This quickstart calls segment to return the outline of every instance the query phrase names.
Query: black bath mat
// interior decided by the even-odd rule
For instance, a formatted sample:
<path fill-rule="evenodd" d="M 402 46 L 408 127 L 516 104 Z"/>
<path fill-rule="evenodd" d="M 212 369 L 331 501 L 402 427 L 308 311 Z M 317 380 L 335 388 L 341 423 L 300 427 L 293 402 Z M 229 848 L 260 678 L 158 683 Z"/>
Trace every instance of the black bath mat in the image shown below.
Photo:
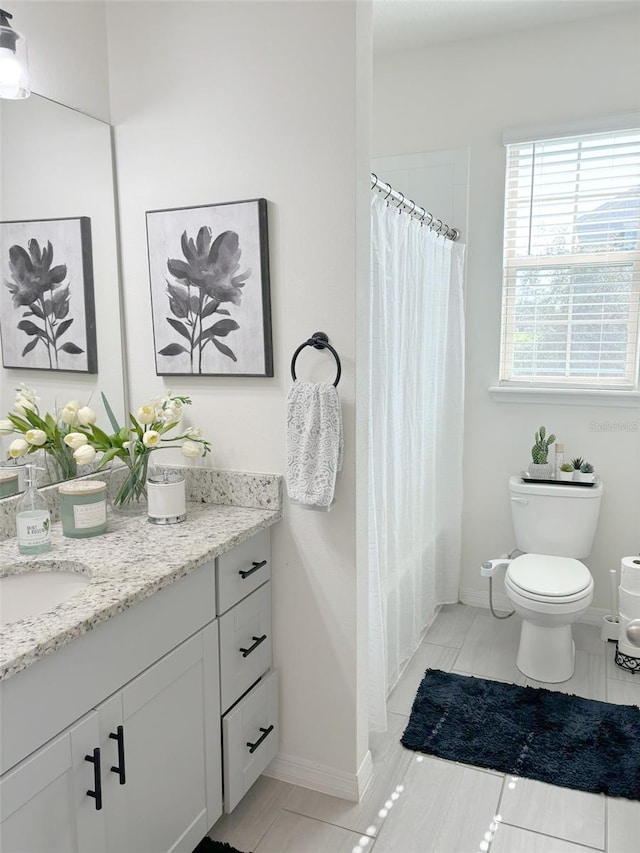
<path fill-rule="evenodd" d="M 419 687 L 401 743 L 408 749 L 472 765 L 579 790 L 640 800 L 640 709 L 634 706 L 616 705 L 540 688 L 525 687 L 428 669 Z"/>
<path fill-rule="evenodd" d="M 227 843 L 215 841 L 206 836 L 198 845 L 192 853 L 243 853 Z"/>

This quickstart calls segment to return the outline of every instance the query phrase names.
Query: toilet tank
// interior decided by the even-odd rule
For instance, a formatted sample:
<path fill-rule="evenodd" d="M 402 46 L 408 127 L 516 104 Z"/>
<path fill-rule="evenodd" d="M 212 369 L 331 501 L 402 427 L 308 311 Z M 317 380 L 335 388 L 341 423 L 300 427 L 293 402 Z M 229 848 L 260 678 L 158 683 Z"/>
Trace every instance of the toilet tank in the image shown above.
<path fill-rule="evenodd" d="M 603 491 L 601 482 L 591 486 L 576 486 L 552 483 L 544 484 L 523 482 L 520 476 L 512 476 L 509 481 L 510 502 L 517 548 L 523 552 L 570 557 L 580 559 L 589 556 L 595 534 Z"/>

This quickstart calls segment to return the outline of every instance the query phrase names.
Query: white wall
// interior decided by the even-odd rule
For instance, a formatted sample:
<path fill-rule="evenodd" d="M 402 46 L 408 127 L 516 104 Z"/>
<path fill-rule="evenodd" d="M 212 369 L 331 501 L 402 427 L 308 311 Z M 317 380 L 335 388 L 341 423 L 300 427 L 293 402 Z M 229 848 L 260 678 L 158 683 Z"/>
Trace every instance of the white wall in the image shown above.
<path fill-rule="evenodd" d="M 49 0 L 11 0 L 7 10 L 13 15 L 12 26 L 26 37 L 32 91 L 92 115 L 105 121 L 109 121 L 109 106 L 105 6 L 103 0 L 92 0 L 88 2 L 61 2 Z"/>
<path fill-rule="evenodd" d="M 468 601 L 482 601 L 487 584 L 479 578 L 479 563 L 514 548 L 507 491 L 507 477 L 526 466 L 535 430 L 542 423 L 557 434 L 569 455 L 581 455 L 592 460 L 604 480 L 605 490 L 597 538 L 588 562 L 596 581 L 594 607 L 607 607 L 607 571 L 619 564 L 620 556 L 640 550 L 640 417 L 637 409 L 605 405 L 509 404 L 492 401 L 487 389 L 498 382 L 504 169 L 503 129 L 517 126 L 550 123 L 630 111 L 640 106 L 640 53 L 639 49 L 640 9 L 634 13 L 468 41 L 438 45 L 400 56 L 386 56 L 374 62 L 373 154 L 378 157 L 465 147 L 470 149 L 469 220 L 467 241 L 467 361 L 464 469 L 463 562 L 460 594 Z"/>
<path fill-rule="evenodd" d="M 342 358 L 343 376 L 340 386 L 345 428 L 345 467 L 340 475 L 335 509 L 326 515 L 286 506 L 285 519 L 272 531 L 275 664 L 281 672 L 281 753 L 276 772 L 290 779 L 298 773 L 318 788 L 324 773 L 330 787 L 356 794 L 356 772 L 367 753 L 357 681 L 363 670 L 362 618 L 364 587 L 357 582 L 355 544 L 355 366 L 356 282 L 367 270 L 356 264 L 356 180 L 365 180 L 370 158 L 357 110 L 356 78 L 364 74 L 363 102 L 368 103 L 365 51 L 356 52 L 356 3 L 218 2 L 127 2 L 125 27 L 121 20 L 121 4 L 108 5 L 110 83 L 120 201 L 125 309 L 132 408 L 167 388 L 193 396 L 192 418 L 213 442 L 213 466 L 227 469 L 284 472 L 285 399 L 289 384 L 292 351 L 316 330 L 325 330 Z M 268 198 L 275 378 L 155 377 L 144 211 L 254 198 Z M 335 367 L 329 355 L 307 350 L 296 366 L 299 378 L 333 379 Z M 361 221 L 369 222 L 366 191 L 357 209 Z M 357 231 L 361 253 L 364 240 L 367 228 Z"/>

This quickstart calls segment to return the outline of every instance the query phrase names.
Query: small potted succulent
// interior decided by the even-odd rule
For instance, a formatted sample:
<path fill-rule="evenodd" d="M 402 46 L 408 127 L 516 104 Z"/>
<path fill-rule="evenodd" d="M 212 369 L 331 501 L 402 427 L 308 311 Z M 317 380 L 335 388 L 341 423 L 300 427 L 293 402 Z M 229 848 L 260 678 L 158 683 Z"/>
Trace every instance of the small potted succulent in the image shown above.
<path fill-rule="evenodd" d="M 531 477 L 538 479 L 550 479 L 552 474 L 552 465 L 548 460 L 548 453 L 550 445 L 554 443 L 556 437 L 554 433 L 546 437 L 546 428 L 542 425 L 535 434 L 535 443 L 531 451 L 533 461 L 529 464 L 528 471 Z"/>
<path fill-rule="evenodd" d="M 571 462 L 565 462 L 560 467 L 558 476 L 560 481 L 573 481 L 574 477 L 574 468 Z"/>
<path fill-rule="evenodd" d="M 580 471 L 580 482 L 592 483 L 595 479 L 595 475 L 593 465 L 585 461 L 581 466 Z"/>
<path fill-rule="evenodd" d="M 581 481 L 580 470 L 585 461 L 583 458 L 578 456 L 571 460 L 571 465 L 572 463 L 574 473 L 572 478 L 576 481 Z"/>

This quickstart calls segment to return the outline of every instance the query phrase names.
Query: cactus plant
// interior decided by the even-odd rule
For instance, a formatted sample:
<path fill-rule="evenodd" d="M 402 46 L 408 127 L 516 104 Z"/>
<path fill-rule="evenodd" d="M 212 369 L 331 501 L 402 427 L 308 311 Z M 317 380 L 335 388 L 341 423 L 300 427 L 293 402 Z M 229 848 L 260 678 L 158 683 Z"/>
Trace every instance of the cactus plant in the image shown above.
<path fill-rule="evenodd" d="M 580 471 L 584 474 L 592 474 L 594 471 L 594 466 L 587 462 L 584 462 L 580 467 Z"/>
<path fill-rule="evenodd" d="M 577 457 L 573 459 L 572 458 L 571 463 L 575 471 L 579 471 L 584 463 L 584 461 L 581 457 Z"/>
<path fill-rule="evenodd" d="M 542 425 L 535 434 L 535 443 L 531 451 L 533 463 L 536 464 L 546 464 L 548 460 L 548 456 L 549 446 L 554 442 L 556 437 L 554 433 L 545 438 L 546 434 L 546 428 Z"/>
<path fill-rule="evenodd" d="M 564 472 L 569 473 L 574 471 L 574 467 L 572 463 L 570 462 L 566 462 L 568 463 L 564 463 L 560 466 L 560 470 Z"/>

